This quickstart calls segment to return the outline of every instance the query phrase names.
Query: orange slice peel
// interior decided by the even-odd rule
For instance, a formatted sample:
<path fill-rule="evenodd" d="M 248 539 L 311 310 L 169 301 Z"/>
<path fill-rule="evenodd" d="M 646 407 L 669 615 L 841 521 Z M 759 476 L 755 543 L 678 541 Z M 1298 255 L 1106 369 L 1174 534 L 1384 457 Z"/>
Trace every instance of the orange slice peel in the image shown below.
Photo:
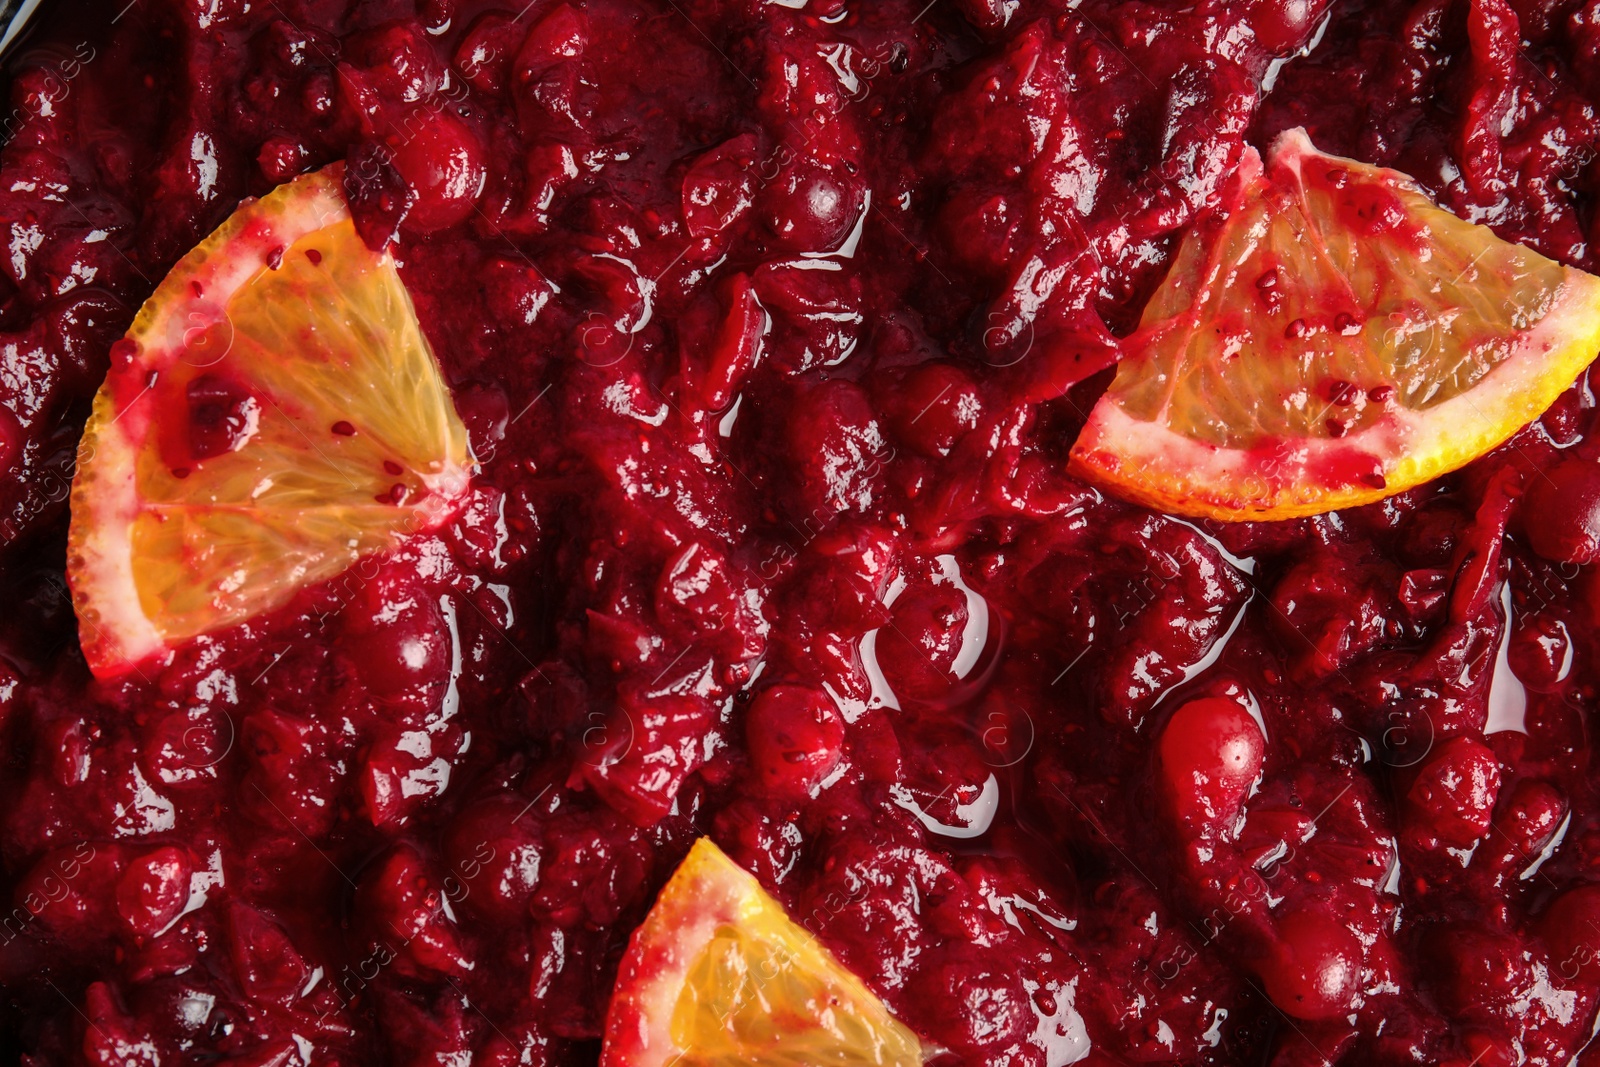
<path fill-rule="evenodd" d="M 1492 450 L 1545 410 L 1600 351 L 1600 280 L 1502 239 L 1435 206 L 1409 177 L 1397 172 L 1318 152 L 1301 129 L 1280 136 L 1265 162 L 1248 149 L 1222 209 L 1188 233 L 1164 282 L 1151 299 L 1112 384 L 1092 410 L 1070 456 L 1073 472 L 1122 496 L 1165 512 L 1223 520 L 1282 519 L 1371 503 L 1449 472 Z"/>
<path fill-rule="evenodd" d="M 370 251 L 357 235 L 341 190 L 342 166 L 336 165 L 294 180 L 241 207 L 169 272 L 112 351 L 112 365 L 86 425 L 72 490 L 67 569 L 86 659 L 97 676 L 114 675 L 190 639 L 280 607 L 305 585 L 335 576 L 363 555 L 394 548 L 409 535 L 436 527 L 454 514 L 474 467 L 466 435 L 390 253 Z"/>
<path fill-rule="evenodd" d="M 792 921 L 752 875 L 737 866 L 708 839 L 698 841 L 663 890 L 642 926 L 635 931 L 620 969 L 606 1024 L 601 1067 L 703 1067 L 736 1063 L 759 1067 L 915 1067 L 924 1061 L 923 1048 L 915 1035 L 895 1018 L 862 981 L 842 966 L 808 931 Z"/>

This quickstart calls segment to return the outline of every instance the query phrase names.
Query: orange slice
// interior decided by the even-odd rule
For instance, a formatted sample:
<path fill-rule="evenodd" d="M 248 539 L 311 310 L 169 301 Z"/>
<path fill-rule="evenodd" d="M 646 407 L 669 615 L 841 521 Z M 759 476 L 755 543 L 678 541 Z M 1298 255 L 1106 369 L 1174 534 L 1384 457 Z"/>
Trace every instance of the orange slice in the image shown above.
<path fill-rule="evenodd" d="M 436 526 L 451 514 L 468 481 L 472 461 L 465 433 L 390 254 L 370 251 L 357 235 L 341 190 L 342 166 L 298 178 L 238 210 L 169 272 L 113 350 L 111 369 L 96 398 L 83 439 L 71 496 L 68 572 L 85 656 L 96 675 L 109 675 L 194 637 L 279 607 L 304 585 L 335 576 L 361 556 L 391 548 L 407 535 Z"/>
<path fill-rule="evenodd" d="M 1600 280 L 1506 241 L 1439 208 L 1405 174 L 1317 152 L 1302 129 L 1280 136 L 1265 164 L 1249 149 L 1223 209 L 1199 223 L 1183 241 L 1168 275 L 1149 303 L 1110 388 L 1097 403 L 1071 453 L 1073 472 L 1137 502 L 1174 513 L 1228 520 L 1287 518 L 1365 504 L 1450 472 L 1495 447 L 1544 411 L 1600 350 Z"/>
<path fill-rule="evenodd" d="M 788 918 L 781 906 L 707 838 L 698 841 L 663 890 L 643 925 L 635 932 L 621 966 L 607 1020 L 601 1067 L 704 1067 L 738 1064 L 753 1067 L 915 1067 L 924 1061 L 917 1037 L 890 1014 L 878 998 L 805 930 Z"/>

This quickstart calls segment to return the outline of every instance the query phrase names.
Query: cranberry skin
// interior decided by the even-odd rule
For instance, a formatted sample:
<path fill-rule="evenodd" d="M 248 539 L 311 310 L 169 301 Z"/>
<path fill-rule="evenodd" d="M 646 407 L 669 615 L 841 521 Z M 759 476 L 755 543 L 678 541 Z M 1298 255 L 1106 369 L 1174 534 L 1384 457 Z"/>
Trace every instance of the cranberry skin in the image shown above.
<path fill-rule="evenodd" d="M 264 175 L 275 184 L 285 182 L 303 171 L 309 158 L 308 150 L 300 141 L 288 136 L 276 136 L 264 141 L 257 155 L 257 162 Z"/>
<path fill-rule="evenodd" d="M 1024 976 L 1015 966 L 983 965 L 983 957 L 963 954 L 959 942 L 941 947 L 930 959 L 923 961 L 911 987 L 911 1001 L 917 1006 L 924 1031 L 959 1054 L 961 1063 L 997 1063 L 1016 1062 L 1005 1053 L 1024 1046 L 1031 1029 L 1043 1014 L 1024 986 Z"/>
<path fill-rule="evenodd" d="M 1003 29 L 1017 9 L 1017 5 L 1001 0 L 959 0 L 958 6 L 969 23 L 981 31 L 991 32 Z"/>
<path fill-rule="evenodd" d="M 913 369 L 888 399 L 886 407 L 894 434 L 917 451 L 931 458 L 947 456 L 958 440 L 976 427 L 982 411 L 982 403 L 972 379 L 956 367 L 942 363 L 928 363 Z"/>
<path fill-rule="evenodd" d="M 570 928 L 581 923 L 597 928 L 612 924 L 630 906 L 640 900 L 646 890 L 650 851 L 639 831 L 608 810 L 602 809 L 587 814 L 570 814 L 565 821 L 550 820 L 544 828 L 546 850 L 540 885 L 528 909 L 539 922 Z"/>
<path fill-rule="evenodd" d="M 1554 562 L 1586 565 L 1600 560 L 1600 463 L 1574 456 L 1563 459 L 1541 475 L 1532 478 L 1517 509 L 1526 540 L 1538 555 Z"/>
<path fill-rule="evenodd" d="M 451 916 L 451 901 L 460 899 L 463 888 L 455 878 L 440 878 L 424 857 L 414 848 L 402 844 L 363 874 L 355 895 L 356 912 L 374 943 L 398 942 L 402 968 L 413 973 L 418 968 L 459 976 L 471 970 L 473 965 L 462 952 Z"/>
<path fill-rule="evenodd" d="M 1518 617 L 1507 648 L 1508 662 L 1519 681 L 1528 688 L 1543 692 L 1553 692 L 1570 672 L 1574 653 L 1571 637 L 1566 625 L 1560 620 L 1542 612 Z"/>
<path fill-rule="evenodd" d="M 1242 705 L 1228 698 L 1211 697 L 1190 701 L 1176 711 L 1163 729 L 1157 751 L 1161 792 L 1165 804 L 1182 824 L 1194 825 L 1232 818 L 1261 769 L 1265 754 L 1265 740 L 1258 725 Z"/>
<path fill-rule="evenodd" d="M 593 43 L 586 12 L 564 3 L 550 9 L 528 32 L 515 56 L 511 85 L 516 102 L 520 128 L 532 138 L 557 132 L 569 138 L 584 132 L 590 115 L 583 76 L 584 56 Z"/>
<path fill-rule="evenodd" d="M 1313 1021 L 1333 1018 L 1348 1013 L 1359 990 L 1361 951 L 1354 934 L 1332 916 L 1308 909 L 1290 913 L 1277 923 L 1277 941 L 1260 970 L 1265 990 L 1276 1006 L 1293 1017 Z"/>
<path fill-rule="evenodd" d="M 121 1012 L 111 988 L 105 982 L 94 982 L 85 991 L 84 1018 L 89 1023 L 82 1043 L 83 1061 L 92 1067 L 158 1067 L 162 1061 L 149 1034 L 140 1021 Z M 25 1057 L 23 1062 L 33 1062 L 33 1057 Z"/>
<path fill-rule="evenodd" d="M 1482 743 L 1467 737 L 1456 737 L 1445 743 L 1424 766 L 1406 795 L 1406 813 L 1411 830 L 1432 836 L 1447 847 L 1468 848 L 1488 830 L 1500 785 L 1500 770 L 1496 754 Z"/>
<path fill-rule="evenodd" d="M 692 238 L 716 237 L 740 221 L 751 208 L 753 179 L 759 160 L 759 146 L 754 134 L 744 134 L 720 145 L 698 158 L 685 174 L 682 186 L 681 205 L 686 227 Z"/>
<path fill-rule="evenodd" d="M 854 383 L 832 380 L 812 390 L 791 417 L 788 442 L 807 523 L 818 527 L 838 512 L 867 510 L 881 494 L 885 467 L 895 454 L 887 444 L 865 392 Z"/>
<path fill-rule="evenodd" d="M 1393 597 L 1401 578 L 1379 562 L 1359 562 L 1343 553 L 1308 552 L 1279 579 L 1272 592 L 1272 620 L 1287 648 L 1297 655 L 1296 672 L 1310 681 L 1342 669 L 1383 640 L 1395 624 L 1399 606 Z"/>
<path fill-rule="evenodd" d="M 534 266 L 523 261 L 501 258 L 489 260 L 481 269 L 480 278 L 488 310 L 500 325 L 512 328 L 531 327 L 549 303 L 556 289 Z"/>
<path fill-rule="evenodd" d="M 390 102 L 414 103 L 432 95 L 442 86 L 445 74 L 444 67 L 426 32 L 416 23 L 396 22 L 369 32 L 351 41 L 348 47 L 352 58 L 365 69 L 373 86 Z"/>
<path fill-rule="evenodd" d="M 1507 846 L 1519 867 L 1524 867 L 1534 859 L 1550 840 L 1570 809 L 1565 796 L 1550 784 L 1536 779 L 1521 779 L 1509 792 L 1509 799 L 1493 822 L 1498 832 L 1493 836 Z"/>
<path fill-rule="evenodd" d="M 178 917 L 188 900 L 192 865 L 187 854 L 171 846 L 155 850 L 130 862 L 118 884 L 116 894 L 117 910 L 129 930 L 141 939 L 153 938 Z"/>
<path fill-rule="evenodd" d="M 805 795 L 835 769 L 839 762 L 844 734 L 843 722 L 831 698 L 823 691 L 797 685 L 777 685 L 762 692 L 752 706 L 746 723 L 746 739 L 755 775 L 764 788 L 774 795 L 795 798 Z"/>
<path fill-rule="evenodd" d="M 1306 44 L 1331 0 L 1257 0 L 1248 6 L 1248 18 L 1255 31 L 1257 40 L 1263 47 L 1276 56 L 1286 56 Z"/>
<path fill-rule="evenodd" d="M 448 630 L 441 613 L 419 585 L 385 581 L 380 574 L 343 613 L 344 627 L 340 642 L 346 658 L 370 693 L 376 696 L 395 699 L 417 694 L 446 679 L 449 668 Z M 359 566 L 349 577 L 358 581 L 361 573 Z"/>
<path fill-rule="evenodd" d="M 1537 924 L 1536 930 L 1548 947 L 1551 969 L 1564 981 L 1600 984 L 1600 885 L 1584 885 L 1566 891 L 1549 906 Z"/>
<path fill-rule="evenodd" d="M 74 846 L 57 848 L 43 855 L 15 886 L 8 933 L 19 924 L 37 922 L 67 946 L 78 948 L 92 943 L 115 929 L 114 898 L 126 859 L 126 850 L 120 845 L 80 843 Z"/>
<path fill-rule="evenodd" d="M 875 645 L 878 664 L 894 693 L 903 700 L 934 701 L 948 693 L 958 680 L 953 669 L 962 650 L 968 619 L 968 601 L 963 591 L 950 582 L 935 583 L 923 577 L 909 583 L 892 605 L 891 624 L 879 630 Z"/>
<path fill-rule="evenodd" d="M 454 396 L 457 411 L 467 430 L 472 454 L 481 463 L 486 463 L 495 456 L 499 443 L 504 439 L 511 413 L 508 399 L 502 387 L 494 382 L 472 382 L 456 389 Z"/>
<path fill-rule="evenodd" d="M 242 902 L 235 902 L 229 911 L 229 944 L 240 985 L 250 998 L 283 1004 L 293 1001 L 304 987 L 311 969 L 282 927 L 262 913 Z"/>
<path fill-rule="evenodd" d="M 509 64 L 519 48 L 524 33 L 511 12 L 488 12 L 471 24 L 454 53 L 453 66 L 471 86 L 488 95 L 498 95 L 505 87 Z"/>
<path fill-rule="evenodd" d="M 1555 976 L 1536 977 L 1533 965 L 1537 956 L 1528 940 L 1464 921 L 1435 925 L 1423 936 L 1421 966 L 1443 1008 L 1454 1016 L 1474 1019 L 1511 1014 L 1519 1004 L 1524 1012 L 1531 1001 L 1529 994 L 1536 985 Z M 1552 961 L 1559 968 L 1561 960 Z"/>
<path fill-rule="evenodd" d="M 609 713 L 595 719 L 577 740 L 584 748 L 573 775 L 586 780 L 611 808 L 643 827 L 653 825 L 669 815 L 688 776 L 702 763 L 700 742 L 715 720 L 714 704 L 696 693 L 644 693 L 641 687 L 628 686 L 620 690 Z"/>
<path fill-rule="evenodd" d="M 505 793 L 476 802 L 458 816 L 449 836 L 446 852 L 452 875 L 464 890 L 460 898 L 464 907 L 497 923 L 510 924 L 520 920 L 538 886 L 544 862 L 536 812 L 520 794 Z"/>
<path fill-rule="evenodd" d="M 386 143 L 391 163 L 413 198 L 403 226 L 412 233 L 427 234 L 457 224 L 470 216 L 484 187 L 487 175 L 482 147 L 474 133 L 462 121 L 447 112 L 431 113 L 423 107 L 402 122 L 402 132 L 392 135 Z"/>
<path fill-rule="evenodd" d="M 1016 256 L 1021 226 L 1016 208 L 1006 196 L 993 192 L 984 186 L 955 189 L 938 215 L 937 226 L 952 256 L 964 267 L 986 277 L 998 276 Z"/>
<path fill-rule="evenodd" d="M 849 236 L 863 208 L 861 193 L 855 183 L 840 173 L 807 159 L 798 159 L 774 180 L 763 187 L 757 199 L 758 216 L 770 234 L 775 250 L 785 252 L 831 252 L 837 250 Z"/>

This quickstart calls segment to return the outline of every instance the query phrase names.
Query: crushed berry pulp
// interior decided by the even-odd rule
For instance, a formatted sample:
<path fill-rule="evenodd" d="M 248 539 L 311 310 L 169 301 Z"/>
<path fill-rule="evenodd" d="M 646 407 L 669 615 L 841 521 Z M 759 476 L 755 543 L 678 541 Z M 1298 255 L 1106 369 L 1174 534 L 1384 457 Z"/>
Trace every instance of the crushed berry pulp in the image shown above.
<path fill-rule="evenodd" d="M 13 59 L 0 174 L 0 582 L 8 609 L 0 620 L 0 1061 L 44 1065 L 591 1064 L 626 941 L 695 837 L 710 834 L 950 1064 L 1588 1064 L 1600 993 L 1600 795 L 1589 737 L 1600 678 L 1600 434 L 1587 378 L 1505 446 L 1452 476 L 1362 510 L 1274 524 L 1191 524 L 1108 499 L 1065 474 L 1067 451 L 1177 242 L 1248 147 L 1303 125 L 1320 148 L 1409 172 L 1449 209 L 1569 265 L 1600 269 L 1600 0 L 1081 0 L 138 0 L 53 5 Z M 335 160 L 347 164 L 352 209 L 369 244 L 390 240 L 482 467 L 454 523 L 299 594 L 287 608 L 187 644 L 165 668 L 96 683 L 85 668 L 62 574 L 72 456 L 111 348 L 166 270 L 247 197 Z M 221 385 L 193 397 L 197 450 L 235 447 L 236 399 Z"/>

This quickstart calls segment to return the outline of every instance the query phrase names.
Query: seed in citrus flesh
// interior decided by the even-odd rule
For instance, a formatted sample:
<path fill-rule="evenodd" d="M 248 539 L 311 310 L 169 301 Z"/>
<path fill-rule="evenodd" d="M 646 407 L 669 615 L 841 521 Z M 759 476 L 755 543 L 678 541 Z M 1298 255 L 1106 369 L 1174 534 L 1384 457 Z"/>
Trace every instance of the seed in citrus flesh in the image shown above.
<path fill-rule="evenodd" d="M 1370 503 L 1451 471 L 1492 449 L 1546 409 L 1600 350 L 1600 280 L 1511 243 L 1438 207 L 1404 174 L 1318 152 L 1301 129 L 1280 136 L 1265 163 L 1248 149 L 1221 208 L 1198 223 L 1183 242 L 1166 278 L 1148 304 L 1111 386 L 1095 406 L 1070 455 L 1074 472 L 1136 502 L 1174 513 L 1228 520 L 1278 519 Z"/>
<path fill-rule="evenodd" d="M 296 179 L 238 210 L 170 271 L 113 349 L 111 369 L 97 396 L 84 434 L 71 496 L 68 571 L 85 656 L 96 675 L 112 675 L 189 639 L 279 607 L 303 586 L 337 575 L 362 556 L 392 548 L 408 535 L 436 527 L 452 514 L 466 488 L 472 464 L 466 434 L 390 254 L 370 251 L 357 234 L 341 190 L 343 167 L 338 165 Z"/>
<path fill-rule="evenodd" d="M 734 1063 L 756 1067 L 916 1067 L 924 1060 L 918 1038 L 888 1012 L 879 999 L 804 929 L 792 921 L 752 875 L 738 867 L 708 839 L 699 840 L 665 886 L 642 926 L 635 932 L 621 966 L 607 1019 L 601 1067 L 709 1067 Z"/>

